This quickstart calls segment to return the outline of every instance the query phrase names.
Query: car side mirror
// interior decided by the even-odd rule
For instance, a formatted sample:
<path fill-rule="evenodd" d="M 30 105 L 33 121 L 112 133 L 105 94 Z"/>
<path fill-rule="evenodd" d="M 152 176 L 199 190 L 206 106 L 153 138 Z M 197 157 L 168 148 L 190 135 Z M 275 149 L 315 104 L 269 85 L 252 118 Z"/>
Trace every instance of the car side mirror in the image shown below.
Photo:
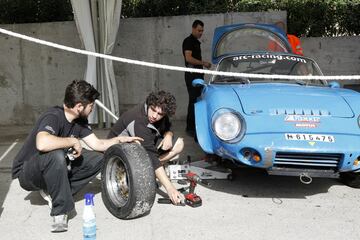
<path fill-rule="evenodd" d="M 328 84 L 330 88 L 340 88 L 340 86 L 339 82 L 335 81 L 330 81 L 332 82 L 328 82 L 330 83 Z"/>
<path fill-rule="evenodd" d="M 199 79 L 194 79 L 192 82 L 192 86 L 195 87 L 205 86 L 206 85 L 203 79 L 197 78 Z"/>

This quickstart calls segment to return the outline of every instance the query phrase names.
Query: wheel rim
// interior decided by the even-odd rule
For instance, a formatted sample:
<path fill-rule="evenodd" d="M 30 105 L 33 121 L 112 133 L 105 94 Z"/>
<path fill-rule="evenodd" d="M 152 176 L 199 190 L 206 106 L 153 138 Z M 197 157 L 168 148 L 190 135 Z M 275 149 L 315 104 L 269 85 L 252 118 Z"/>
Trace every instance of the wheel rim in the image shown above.
<path fill-rule="evenodd" d="M 124 206 L 127 202 L 129 198 L 130 191 L 129 184 L 129 176 L 128 171 L 120 157 L 115 156 L 108 160 L 106 168 L 106 190 L 112 203 L 118 207 Z"/>

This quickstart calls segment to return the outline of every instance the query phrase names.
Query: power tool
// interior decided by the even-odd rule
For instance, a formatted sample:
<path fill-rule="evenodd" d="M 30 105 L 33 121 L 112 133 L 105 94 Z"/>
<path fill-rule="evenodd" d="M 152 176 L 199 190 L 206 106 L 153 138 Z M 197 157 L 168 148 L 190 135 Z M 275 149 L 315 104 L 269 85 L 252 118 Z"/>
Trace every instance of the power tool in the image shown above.
<path fill-rule="evenodd" d="M 185 201 L 186 205 L 188 205 L 192 207 L 198 207 L 202 205 L 202 199 L 194 192 L 195 190 L 195 188 L 198 182 L 206 185 L 210 185 L 208 183 L 203 180 L 197 175 L 194 173 L 189 171 L 187 174 L 185 174 L 186 179 L 190 182 L 189 191 L 186 193 L 184 193 Z"/>
<path fill-rule="evenodd" d="M 206 185 L 210 186 L 211 185 L 207 182 L 203 180 L 196 174 L 192 172 L 187 172 L 184 176 L 186 180 L 190 182 L 190 183 L 189 187 L 182 188 L 177 190 L 184 194 L 185 200 L 185 204 L 192 207 L 198 207 L 202 205 L 202 198 L 195 193 L 195 188 L 198 182 L 203 184 Z M 172 203 L 170 199 L 166 198 L 159 198 L 157 203 Z"/>

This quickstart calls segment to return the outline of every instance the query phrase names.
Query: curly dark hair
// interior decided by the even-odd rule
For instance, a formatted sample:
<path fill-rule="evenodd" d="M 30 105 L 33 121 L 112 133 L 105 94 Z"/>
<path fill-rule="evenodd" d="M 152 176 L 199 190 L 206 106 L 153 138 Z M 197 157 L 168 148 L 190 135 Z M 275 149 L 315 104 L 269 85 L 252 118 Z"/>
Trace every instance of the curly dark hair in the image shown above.
<path fill-rule="evenodd" d="M 167 92 L 160 90 L 162 91 L 155 92 L 151 92 L 146 99 L 146 103 L 148 107 L 153 106 L 160 107 L 165 115 L 169 116 L 169 117 L 175 114 L 176 108 L 176 100 L 174 96 L 171 93 Z"/>

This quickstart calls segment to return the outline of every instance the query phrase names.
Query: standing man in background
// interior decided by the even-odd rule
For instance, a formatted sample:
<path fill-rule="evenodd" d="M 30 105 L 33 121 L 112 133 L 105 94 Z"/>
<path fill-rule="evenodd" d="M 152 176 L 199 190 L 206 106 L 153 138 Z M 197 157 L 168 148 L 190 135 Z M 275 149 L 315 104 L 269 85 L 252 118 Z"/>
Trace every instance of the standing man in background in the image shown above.
<path fill-rule="evenodd" d="M 195 20 L 192 25 L 192 33 L 188 37 L 184 39 L 182 46 L 182 50 L 185 62 L 185 66 L 189 68 L 194 68 L 203 69 L 203 67 L 210 69 L 211 65 L 212 64 L 206 61 L 202 61 L 201 50 L 201 42 L 199 41 L 204 31 L 204 23 L 199 20 Z M 186 132 L 191 136 L 195 137 L 195 123 L 194 104 L 196 100 L 201 94 L 201 88 L 192 86 L 192 81 L 197 78 L 204 78 L 204 74 L 196 73 L 185 72 L 185 80 L 188 93 L 189 97 L 188 109 L 187 114 L 187 119 Z"/>

